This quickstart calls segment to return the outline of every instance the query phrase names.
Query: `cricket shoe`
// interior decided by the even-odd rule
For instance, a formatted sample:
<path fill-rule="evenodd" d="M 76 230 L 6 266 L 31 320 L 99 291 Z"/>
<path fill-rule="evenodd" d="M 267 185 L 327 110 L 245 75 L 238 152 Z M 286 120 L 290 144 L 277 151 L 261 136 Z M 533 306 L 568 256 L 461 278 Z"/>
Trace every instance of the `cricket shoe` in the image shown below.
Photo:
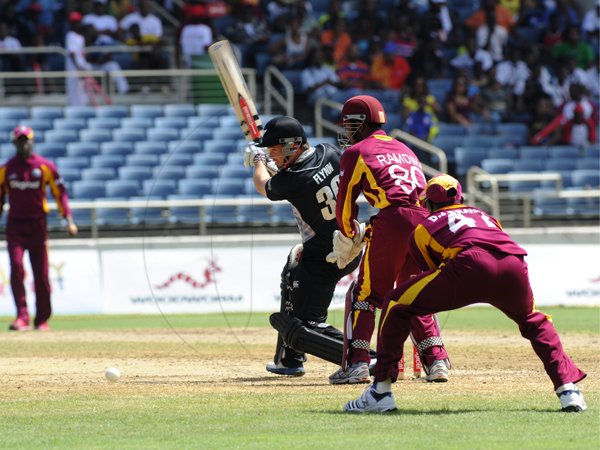
<path fill-rule="evenodd" d="M 345 369 L 340 367 L 336 372 L 329 376 L 329 384 L 358 384 L 369 383 L 371 382 L 368 363 L 360 362 L 352 365 Z"/>
<path fill-rule="evenodd" d="M 368 386 L 360 397 L 345 404 L 344 409 L 345 412 L 367 413 L 380 413 L 396 411 L 397 407 L 392 392 L 380 393 L 376 392 L 373 385 Z"/>
<path fill-rule="evenodd" d="M 266 370 L 271 373 L 279 375 L 298 377 L 305 375 L 305 370 L 303 366 L 293 367 L 287 367 L 280 363 L 277 364 L 273 362 L 271 362 L 266 365 Z"/>
<path fill-rule="evenodd" d="M 437 382 L 435 383 L 447 382 L 449 377 L 448 372 L 448 368 L 445 360 L 436 360 L 429 368 L 429 373 L 426 377 L 426 382 Z"/>
<path fill-rule="evenodd" d="M 581 412 L 586 410 L 587 408 L 583 395 L 577 386 L 573 383 L 568 383 L 563 385 L 556 390 L 556 393 L 561 403 L 563 413 L 564 412 Z"/>
<path fill-rule="evenodd" d="M 25 320 L 21 318 L 17 318 L 17 319 L 13 321 L 9 327 L 9 330 L 14 331 L 28 331 L 32 329 L 29 325 L 28 321 Z"/>
<path fill-rule="evenodd" d="M 40 324 L 39 324 L 35 326 L 35 330 L 42 331 L 49 331 L 50 329 L 50 328 L 47 322 L 45 322 Z"/>

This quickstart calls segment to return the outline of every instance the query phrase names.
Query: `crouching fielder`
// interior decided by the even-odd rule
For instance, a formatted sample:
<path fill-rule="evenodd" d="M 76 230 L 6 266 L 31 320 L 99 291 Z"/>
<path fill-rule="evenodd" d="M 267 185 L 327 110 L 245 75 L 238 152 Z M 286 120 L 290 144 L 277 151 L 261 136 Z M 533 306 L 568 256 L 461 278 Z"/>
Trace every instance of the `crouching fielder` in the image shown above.
<path fill-rule="evenodd" d="M 529 282 L 527 265 L 524 260 L 526 252 L 503 231 L 498 221 L 479 209 L 462 205 L 462 191 L 459 182 L 449 175 L 441 175 L 430 179 L 425 192 L 426 204 L 431 213 L 414 231 L 409 242 L 411 253 L 424 272 L 395 288 L 386 299 L 380 318 L 377 351 L 378 357 L 374 372 L 374 381 L 357 400 L 348 402 L 343 409 L 348 412 L 383 412 L 397 409 L 390 386 L 398 377 L 397 363 L 402 356 L 402 345 L 409 335 L 411 318 L 416 315 L 456 309 L 470 304 L 485 302 L 495 306 L 518 324 L 522 336 L 529 340 L 551 380 L 564 412 L 578 412 L 587 409 L 583 396 L 575 384 L 587 376 L 571 360 L 564 351 L 559 337 L 551 322 L 551 318 L 535 309 L 533 294 Z"/>

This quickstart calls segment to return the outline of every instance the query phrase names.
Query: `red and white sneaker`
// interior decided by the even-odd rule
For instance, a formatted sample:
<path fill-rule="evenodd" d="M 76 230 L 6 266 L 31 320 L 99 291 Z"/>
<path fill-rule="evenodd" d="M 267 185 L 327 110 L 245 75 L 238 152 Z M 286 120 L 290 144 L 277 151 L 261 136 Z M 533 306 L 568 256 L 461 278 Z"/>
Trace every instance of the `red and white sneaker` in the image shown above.
<path fill-rule="evenodd" d="M 32 329 L 29 325 L 28 321 L 25 320 L 21 318 L 18 318 L 14 321 L 13 321 L 9 327 L 10 332 L 11 331 L 27 331 Z"/>
<path fill-rule="evenodd" d="M 45 322 L 35 326 L 35 330 L 42 331 L 49 331 L 50 329 L 50 328 L 47 322 Z"/>

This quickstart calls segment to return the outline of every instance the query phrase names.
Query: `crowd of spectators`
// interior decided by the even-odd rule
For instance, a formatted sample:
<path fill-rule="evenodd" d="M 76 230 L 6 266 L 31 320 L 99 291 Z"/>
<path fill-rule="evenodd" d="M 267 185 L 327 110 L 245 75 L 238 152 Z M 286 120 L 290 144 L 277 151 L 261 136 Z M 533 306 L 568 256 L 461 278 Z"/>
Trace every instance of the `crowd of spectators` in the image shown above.
<path fill-rule="evenodd" d="M 600 0 L 496 0 L 483 0 L 471 4 L 462 0 L 273 0 L 187 1 L 182 8 L 170 1 L 158 2 L 162 11 L 177 19 L 181 25 L 165 38 L 167 25 L 152 8 L 148 0 L 96 0 L 92 1 L 0 0 L 0 48 L 57 44 L 64 45 L 72 11 L 81 13 L 80 32 L 87 46 L 121 44 L 149 46 L 155 50 L 132 53 L 130 61 L 112 60 L 105 55 L 94 61 L 92 55 L 86 55 L 90 64 L 101 65 L 113 62 L 110 70 L 118 71 L 118 65 L 142 69 L 163 68 L 173 64 L 179 67 L 193 67 L 194 61 L 205 56 L 207 47 L 216 40 L 226 37 L 234 43 L 244 66 L 255 67 L 260 77 L 268 64 L 275 65 L 285 73 L 296 72 L 300 81 L 300 93 L 310 107 L 319 96 L 331 97 L 338 93 L 376 90 L 398 92 L 399 100 L 396 109 L 402 126 L 430 141 L 437 135 L 439 121 L 461 124 L 466 127 L 488 123 L 490 133 L 498 122 L 525 122 L 529 124 L 529 139 L 532 144 L 591 142 L 597 135 L 599 89 L 598 70 Z M 0 57 L 3 70 L 26 70 L 33 60 L 12 55 Z M 428 92 L 428 82 L 434 79 L 450 79 L 448 92 Z M 164 48 L 172 48 L 175 58 L 168 58 Z"/>

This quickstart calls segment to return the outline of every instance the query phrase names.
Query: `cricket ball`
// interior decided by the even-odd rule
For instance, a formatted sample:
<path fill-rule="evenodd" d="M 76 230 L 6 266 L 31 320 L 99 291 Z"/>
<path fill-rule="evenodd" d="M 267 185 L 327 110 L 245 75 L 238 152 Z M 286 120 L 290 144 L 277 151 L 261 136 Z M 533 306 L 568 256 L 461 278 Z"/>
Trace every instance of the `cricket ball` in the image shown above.
<path fill-rule="evenodd" d="M 109 382 L 114 383 L 120 378 L 120 370 L 117 368 L 107 368 L 105 372 L 105 377 Z"/>

